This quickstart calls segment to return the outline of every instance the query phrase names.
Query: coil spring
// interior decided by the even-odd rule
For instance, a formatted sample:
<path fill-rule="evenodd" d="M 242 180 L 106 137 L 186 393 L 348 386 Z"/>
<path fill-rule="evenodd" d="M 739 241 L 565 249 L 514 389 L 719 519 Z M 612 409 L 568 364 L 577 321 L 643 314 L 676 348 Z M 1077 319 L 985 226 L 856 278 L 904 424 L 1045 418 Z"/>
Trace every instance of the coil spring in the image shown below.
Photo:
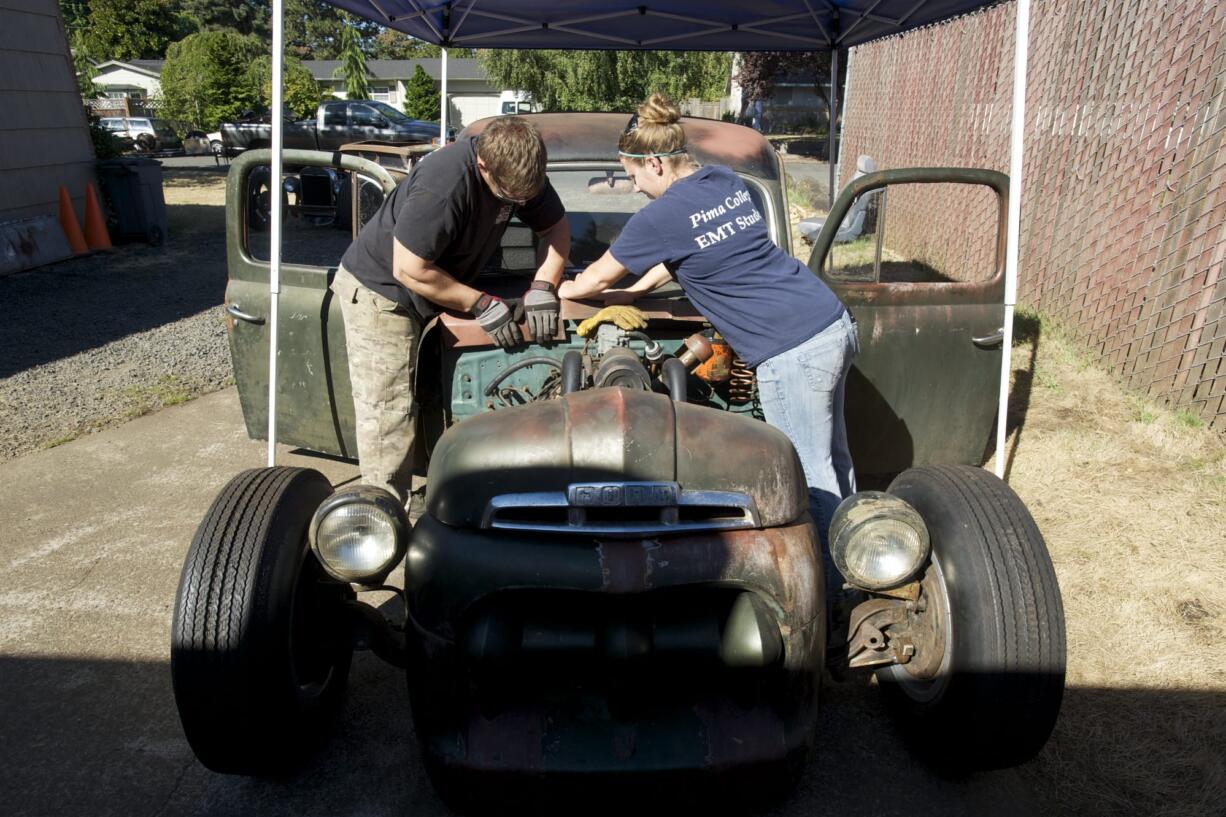
<path fill-rule="evenodd" d="M 754 399 L 756 392 L 756 377 L 753 371 L 746 366 L 743 360 L 738 357 L 734 357 L 732 362 L 731 373 L 729 380 L 729 402 L 733 404 L 742 405 Z"/>

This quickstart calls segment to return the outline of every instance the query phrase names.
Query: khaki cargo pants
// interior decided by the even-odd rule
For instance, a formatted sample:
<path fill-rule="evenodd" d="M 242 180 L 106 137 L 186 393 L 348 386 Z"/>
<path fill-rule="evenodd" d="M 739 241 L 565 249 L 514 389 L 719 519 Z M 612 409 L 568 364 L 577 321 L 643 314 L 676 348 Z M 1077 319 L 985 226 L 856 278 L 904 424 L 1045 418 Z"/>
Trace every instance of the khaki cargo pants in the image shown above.
<path fill-rule="evenodd" d="M 384 488 L 398 497 L 401 502 L 407 501 L 411 487 L 417 405 L 412 392 L 416 349 L 422 331 L 418 320 L 401 306 L 368 288 L 341 266 L 330 287 L 340 303 L 343 316 L 355 414 L 355 427 L 362 482 Z"/>

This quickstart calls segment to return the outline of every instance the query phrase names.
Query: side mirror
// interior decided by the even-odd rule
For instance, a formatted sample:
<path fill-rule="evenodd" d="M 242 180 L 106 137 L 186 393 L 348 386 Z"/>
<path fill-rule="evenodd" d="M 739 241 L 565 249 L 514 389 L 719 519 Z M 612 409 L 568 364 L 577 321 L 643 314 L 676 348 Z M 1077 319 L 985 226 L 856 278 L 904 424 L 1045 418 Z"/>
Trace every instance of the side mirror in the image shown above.
<path fill-rule="evenodd" d="M 388 120 L 382 117 L 376 117 L 372 123 L 375 127 L 382 128 L 387 128 L 389 124 Z"/>

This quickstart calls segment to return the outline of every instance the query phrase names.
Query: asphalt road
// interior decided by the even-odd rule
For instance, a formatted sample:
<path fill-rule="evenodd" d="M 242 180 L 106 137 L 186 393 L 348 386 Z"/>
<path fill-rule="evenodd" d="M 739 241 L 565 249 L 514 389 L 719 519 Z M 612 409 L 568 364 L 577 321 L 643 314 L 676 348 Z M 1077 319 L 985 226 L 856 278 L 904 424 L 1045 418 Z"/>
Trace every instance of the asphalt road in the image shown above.
<path fill-rule="evenodd" d="M 0 800 L 5 814 L 146 817 L 158 815 L 445 815 L 425 777 L 413 735 L 403 676 L 367 652 L 357 655 L 343 715 L 330 742 L 300 773 L 282 780 L 254 780 L 211 774 L 196 761 L 181 734 L 171 691 L 168 662 L 170 621 L 181 565 L 196 525 L 221 486 L 240 469 L 263 466 L 265 446 L 247 439 L 233 388 L 49 449 L 0 464 L 0 524 L 0 724 Z M 786 815 L 1023 815 L 1039 813 L 1022 775 L 1014 771 L 953 780 L 940 777 L 913 759 L 892 727 L 873 689 L 859 680 L 827 688 L 819 750 L 795 795 L 772 813 Z M 335 483 L 354 477 L 353 465 L 284 452 L 278 462 L 318 467 Z"/>

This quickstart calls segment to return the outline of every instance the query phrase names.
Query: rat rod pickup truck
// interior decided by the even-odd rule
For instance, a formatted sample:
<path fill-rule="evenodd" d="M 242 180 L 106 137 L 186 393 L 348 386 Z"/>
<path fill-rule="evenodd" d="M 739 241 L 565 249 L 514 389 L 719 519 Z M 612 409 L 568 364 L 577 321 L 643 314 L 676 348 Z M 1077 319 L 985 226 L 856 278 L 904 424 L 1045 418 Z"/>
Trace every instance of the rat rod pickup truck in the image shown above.
<path fill-rule="evenodd" d="M 362 485 L 336 489 L 314 470 L 278 467 L 244 471 L 224 487 L 198 529 L 184 566 L 173 623 L 171 675 L 184 730 L 199 760 L 215 771 L 258 776 L 290 769 L 325 731 L 342 698 L 355 646 L 406 668 L 417 735 L 429 776 L 449 802 L 473 805 L 579 786 L 618 795 L 695 778 L 709 794 L 763 792 L 747 780 L 792 780 L 817 740 L 818 709 L 824 672 L 872 674 L 921 757 L 954 769 L 996 768 L 1025 762 L 1044 745 L 1057 717 L 1064 687 L 1065 645 L 1061 598 L 1045 543 L 1021 499 L 982 466 L 992 433 L 999 376 L 1007 177 L 979 169 L 898 169 L 862 175 L 842 192 L 815 243 L 810 269 L 830 282 L 858 319 L 862 350 L 849 379 L 846 413 L 856 471 L 865 490 L 844 501 L 830 529 L 832 574 L 807 509 L 805 480 L 788 439 L 761 421 L 755 376 L 675 287 L 657 290 L 639 302 L 650 322 L 641 333 L 604 324 L 586 341 L 574 329 L 601 304 L 564 302 L 559 333 L 510 351 L 496 347 L 472 319 L 445 313 L 425 330 L 417 365 L 419 471 L 427 476 L 424 514 L 413 523 L 388 493 Z M 327 287 L 348 236 L 304 226 L 287 233 L 280 284 L 279 441 L 337 457 L 356 457 L 342 315 Z M 534 114 L 549 151 L 549 176 L 566 206 L 572 234 L 571 275 L 601 255 L 643 201 L 615 157 L 621 114 Z M 249 228 L 250 184 L 270 157 L 251 151 L 235 162 L 229 176 L 227 323 L 239 394 L 250 436 L 262 438 L 268 425 L 268 237 Z M 754 130 L 727 123 L 684 118 L 690 150 L 699 162 L 725 164 L 742 176 L 775 241 L 791 247 L 784 169 L 776 151 Z M 477 286 L 509 298 L 522 295 L 534 268 L 533 233 L 514 222 Z M 287 164 L 333 166 L 381 194 L 395 183 L 385 166 L 356 156 L 294 151 Z M 835 245 L 836 229 L 859 195 L 877 196 L 874 232 Z M 362 599 L 375 587 L 386 594 L 393 569 L 403 606 L 393 618 Z"/>

